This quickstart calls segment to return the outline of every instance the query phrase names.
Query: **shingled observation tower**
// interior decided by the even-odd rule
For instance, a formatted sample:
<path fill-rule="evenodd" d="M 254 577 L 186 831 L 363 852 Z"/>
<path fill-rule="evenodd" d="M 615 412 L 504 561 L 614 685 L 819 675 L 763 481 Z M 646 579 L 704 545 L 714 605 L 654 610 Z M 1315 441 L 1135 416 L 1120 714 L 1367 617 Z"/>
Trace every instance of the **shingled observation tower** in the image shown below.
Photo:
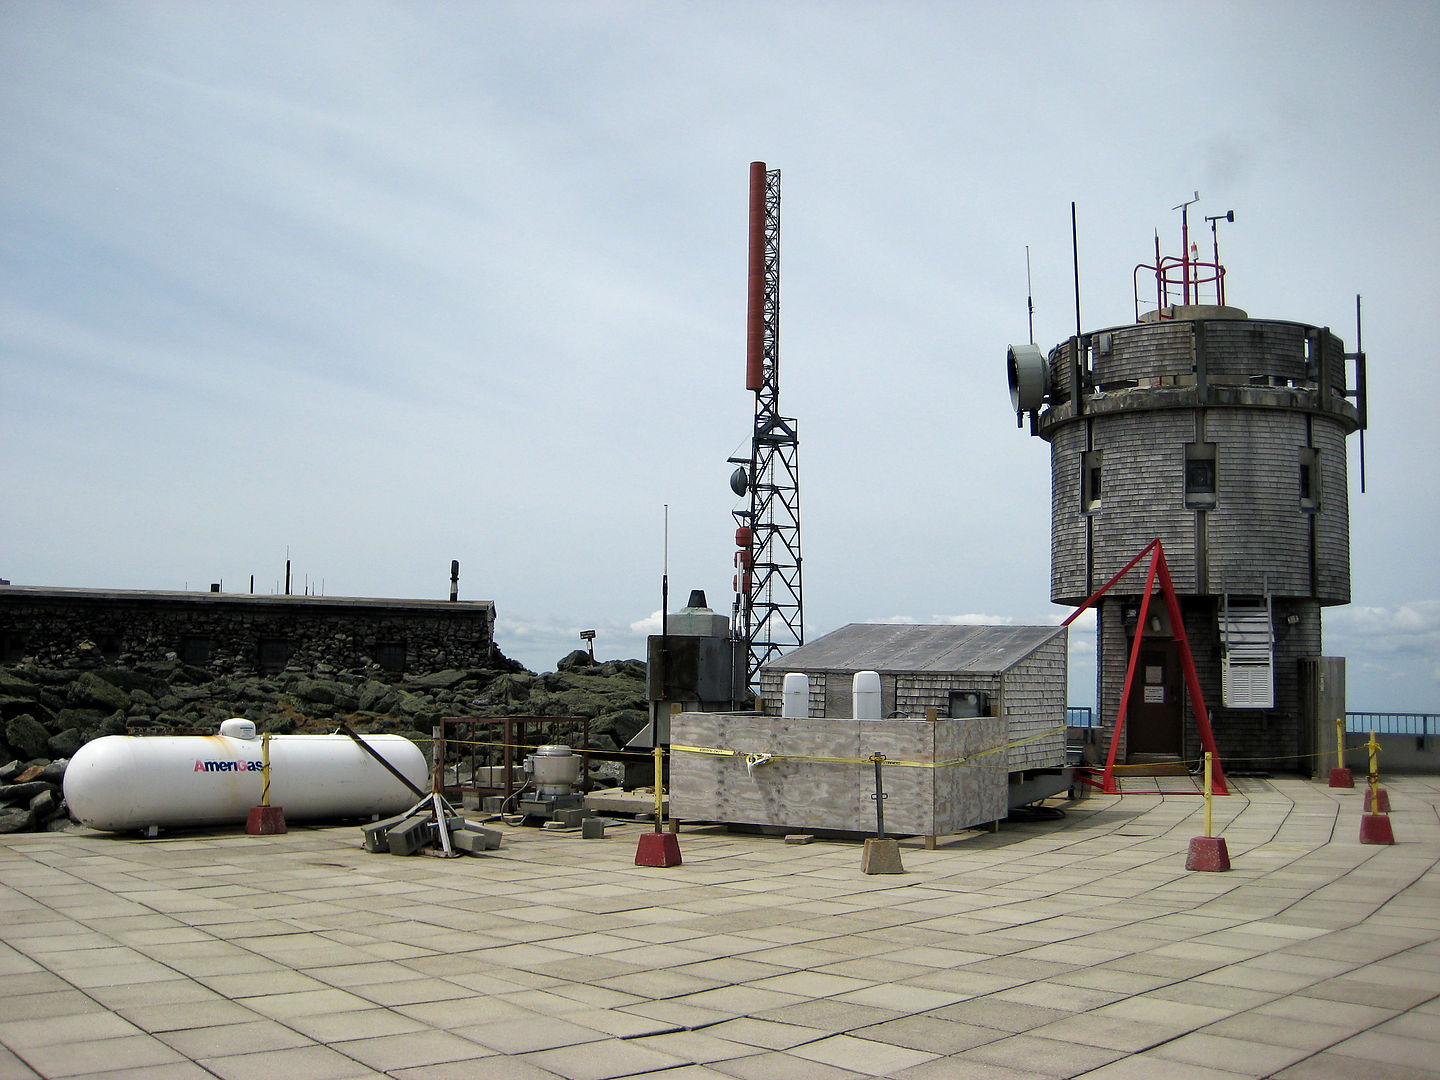
<path fill-rule="evenodd" d="M 1321 660 L 1321 608 L 1350 602 L 1347 436 L 1365 427 L 1364 354 L 1350 354 L 1331 330 L 1296 322 L 1256 319 L 1227 304 L 1215 228 L 1234 212 L 1210 218 L 1214 260 L 1202 261 L 1190 241 L 1187 202 L 1182 209 L 1182 256 L 1162 258 L 1157 234 L 1154 263 L 1135 268 L 1136 323 L 1084 333 L 1078 332 L 1045 355 L 1033 345 L 1011 346 L 1006 367 L 1017 420 L 1051 445 L 1052 529 L 1051 601 L 1070 606 L 1081 604 L 1157 537 L 1162 541 L 1219 751 L 1235 769 L 1315 771 L 1327 717 L 1313 716 L 1313 685 L 1324 672 L 1343 686 L 1343 661 Z M 1196 761 L 1202 751 L 1182 682 L 1177 643 L 1163 604 L 1151 604 L 1115 759 L 1126 764 Z M 1145 581 L 1142 565 L 1123 579 L 1097 604 L 1099 748 L 1111 745 Z"/>

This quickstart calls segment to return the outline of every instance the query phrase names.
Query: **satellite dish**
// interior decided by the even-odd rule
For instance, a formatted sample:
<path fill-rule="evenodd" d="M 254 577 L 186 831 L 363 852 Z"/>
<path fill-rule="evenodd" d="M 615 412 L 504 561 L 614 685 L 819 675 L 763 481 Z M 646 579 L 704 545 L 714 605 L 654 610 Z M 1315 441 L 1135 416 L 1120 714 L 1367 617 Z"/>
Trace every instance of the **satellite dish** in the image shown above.
<path fill-rule="evenodd" d="M 744 467 L 737 467 L 732 474 L 730 478 L 730 487 L 737 497 L 742 497 L 747 493 L 748 487 L 748 477 Z"/>
<path fill-rule="evenodd" d="M 1017 413 L 1037 410 L 1044 402 L 1049 389 L 1048 364 L 1044 355 L 1036 345 L 1011 345 L 1007 352 L 1007 375 L 1012 406 Z"/>

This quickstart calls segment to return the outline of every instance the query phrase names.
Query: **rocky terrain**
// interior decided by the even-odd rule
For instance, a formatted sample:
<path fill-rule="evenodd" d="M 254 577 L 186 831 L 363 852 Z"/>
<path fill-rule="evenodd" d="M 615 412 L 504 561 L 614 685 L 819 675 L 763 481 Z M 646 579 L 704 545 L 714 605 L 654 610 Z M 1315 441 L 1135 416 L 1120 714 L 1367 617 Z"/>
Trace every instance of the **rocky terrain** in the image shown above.
<path fill-rule="evenodd" d="M 501 656 L 493 667 L 397 677 L 379 671 L 290 670 L 274 675 L 219 675 L 172 660 L 113 667 L 98 657 L 64 669 L 21 663 L 0 667 L 0 833 L 63 827 L 68 820 L 60 787 L 65 763 L 86 741 L 109 734 L 214 734 L 222 720 L 235 715 L 253 720 L 262 733 L 332 732 L 340 721 L 363 733 L 398 733 L 429 742 L 434 722 L 443 716 L 590 716 L 592 748 L 618 750 L 648 721 L 644 663 L 637 660 L 595 662 L 579 649 L 558 662 L 555 673 L 536 674 Z M 567 742 L 575 738 L 574 728 L 560 728 L 545 737 Z"/>

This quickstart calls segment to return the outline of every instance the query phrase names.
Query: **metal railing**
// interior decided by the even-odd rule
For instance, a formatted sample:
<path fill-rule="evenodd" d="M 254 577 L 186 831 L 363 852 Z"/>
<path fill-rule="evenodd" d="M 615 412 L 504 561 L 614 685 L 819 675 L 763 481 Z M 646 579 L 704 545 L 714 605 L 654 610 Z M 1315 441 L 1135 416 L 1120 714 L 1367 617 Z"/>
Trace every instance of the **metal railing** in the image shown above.
<path fill-rule="evenodd" d="M 1346 731 L 1354 733 L 1375 732 L 1379 734 L 1398 734 L 1423 736 L 1440 735 L 1440 714 L 1432 713 L 1346 712 Z"/>
<path fill-rule="evenodd" d="M 1346 711 L 1346 730 L 1351 733 L 1367 733 L 1373 730 L 1378 734 L 1395 735 L 1440 736 L 1440 713 L 1414 713 Z M 1098 726 L 1094 709 L 1088 706 L 1067 706 L 1067 726 L 1077 728 L 1092 728 Z"/>

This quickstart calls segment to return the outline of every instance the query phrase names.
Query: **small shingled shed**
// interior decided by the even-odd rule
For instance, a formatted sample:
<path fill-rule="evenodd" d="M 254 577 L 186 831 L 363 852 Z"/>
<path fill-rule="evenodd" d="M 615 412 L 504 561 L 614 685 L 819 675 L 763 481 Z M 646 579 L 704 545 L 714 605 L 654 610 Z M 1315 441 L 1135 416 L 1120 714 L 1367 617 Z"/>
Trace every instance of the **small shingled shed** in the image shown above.
<path fill-rule="evenodd" d="M 867 832 L 877 825 L 872 755 L 884 755 L 885 827 L 895 834 L 925 836 L 927 841 L 1004 818 L 1008 809 L 1064 789 L 1068 630 L 1060 627 L 886 624 L 852 624 L 796 649 L 761 669 L 762 713 L 680 713 L 672 718 L 672 812 L 677 818 L 816 830 Z M 856 719 L 852 703 L 854 675 L 871 671 L 880 675 L 881 719 Z M 785 675 L 795 673 L 808 678 L 808 715 L 781 715 Z"/>
<path fill-rule="evenodd" d="M 1057 767 L 1064 765 L 1068 666 L 1068 628 L 1057 626 L 853 623 L 797 648 L 761 669 L 761 692 L 765 713 L 779 716 L 784 674 L 801 672 L 809 677 L 811 717 L 850 718 L 853 675 L 862 670 L 880 674 L 883 718 L 924 718 L 932 707 L 939 717 L 1001 716 L 1006 720 L 1007 741 L 1013 744 L 1007 759 L 1012 771 Z"/>

